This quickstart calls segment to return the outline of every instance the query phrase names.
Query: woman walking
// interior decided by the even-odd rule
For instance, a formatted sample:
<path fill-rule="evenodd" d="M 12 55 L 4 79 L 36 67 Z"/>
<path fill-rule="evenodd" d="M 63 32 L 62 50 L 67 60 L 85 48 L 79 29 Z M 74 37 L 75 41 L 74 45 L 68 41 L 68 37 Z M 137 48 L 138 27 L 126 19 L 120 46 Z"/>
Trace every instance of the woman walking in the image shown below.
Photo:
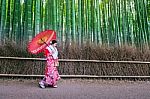
<path fill-rule="evenodd" d="M 50 85 L 51 86 L 55 88 L 57 88 L 57 82 L 60 78 L 57 68 L 58 64 L 58 51 L 56 47 L 57 45 L 57 41 L 55 40 L 53 40 L 51 44 L 52 45 L 47 46 L 44 52 L 47 60 L 45 71 L 45 75 L 42 81 L 39 82 L 39 84 L 41 88 L 45 88 L 45 87 Z"/>

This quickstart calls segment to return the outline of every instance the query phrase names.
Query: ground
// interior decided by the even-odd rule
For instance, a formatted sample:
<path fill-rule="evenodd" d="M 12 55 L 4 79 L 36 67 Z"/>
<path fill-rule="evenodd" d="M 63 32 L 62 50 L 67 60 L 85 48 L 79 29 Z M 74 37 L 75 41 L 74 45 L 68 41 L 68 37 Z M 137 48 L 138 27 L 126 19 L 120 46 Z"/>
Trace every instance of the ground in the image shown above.
<path fill-rule="evenodd" d="M 49 87 L 45 89 L 42 89 L 38 87 L 38 80 L 22 79 L 17 80 L 7 79 L 8 80 L 0 79 L 0 99 L 150 99 L 150 82 L 148 81 L 128 81 L 108 80 L 99 80 L 83 79 L 85 80 L 77 79 L 61 79 L 58 84 L 58 88 L 53 88 Z"/>

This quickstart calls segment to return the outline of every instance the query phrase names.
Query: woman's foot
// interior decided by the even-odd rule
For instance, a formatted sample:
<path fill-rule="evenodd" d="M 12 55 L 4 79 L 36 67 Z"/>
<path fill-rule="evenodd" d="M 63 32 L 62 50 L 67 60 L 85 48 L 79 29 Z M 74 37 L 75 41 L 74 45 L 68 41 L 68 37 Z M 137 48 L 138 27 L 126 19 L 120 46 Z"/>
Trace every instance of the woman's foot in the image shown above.
<path fill-rule="evenodd" d="M 44 83 L 42 81 L 40 82 L 39 83 L 40 88 L 44 89 L 45 87 Z"/>
<path fill-rule="evenodd" d="M 57 85 L 52 86 L 55 88 L 57 88 Z"/>

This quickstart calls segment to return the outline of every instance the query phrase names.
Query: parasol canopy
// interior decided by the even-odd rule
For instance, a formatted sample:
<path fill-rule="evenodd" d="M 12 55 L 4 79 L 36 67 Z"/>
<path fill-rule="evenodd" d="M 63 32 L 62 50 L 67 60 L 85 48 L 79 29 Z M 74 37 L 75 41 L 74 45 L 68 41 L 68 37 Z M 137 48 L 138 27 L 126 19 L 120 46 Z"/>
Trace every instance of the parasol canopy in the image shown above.
<path fill-rule="evenodd" d="M 31 42 L 28 43 L 28 51 L 33 54 L 37 54 L 43 51 L 49 44 L 52 40 L 56 40 L 56 32 L 53 30 L 46 30 L 44 31 L 43 31 L 36 35 L 31 41 Z"/>

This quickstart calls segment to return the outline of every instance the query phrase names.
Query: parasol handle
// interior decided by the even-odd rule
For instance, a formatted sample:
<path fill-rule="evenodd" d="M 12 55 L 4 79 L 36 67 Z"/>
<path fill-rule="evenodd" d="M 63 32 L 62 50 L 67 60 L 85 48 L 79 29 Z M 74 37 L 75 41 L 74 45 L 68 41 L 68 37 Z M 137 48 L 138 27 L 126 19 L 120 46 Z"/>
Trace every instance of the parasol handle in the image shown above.
<path fill-rule="evenodd" d="M 45 44 L 50 48 L 48 44 L 41 38 L 41 41 L 45 42 L 43 43 Z"/>
<path fill-rule="evenodd" d="M 41 38 L 41 41 L 44 41 L 42 42 L 48 46 L 49 46 L 42 38 Z"/>

